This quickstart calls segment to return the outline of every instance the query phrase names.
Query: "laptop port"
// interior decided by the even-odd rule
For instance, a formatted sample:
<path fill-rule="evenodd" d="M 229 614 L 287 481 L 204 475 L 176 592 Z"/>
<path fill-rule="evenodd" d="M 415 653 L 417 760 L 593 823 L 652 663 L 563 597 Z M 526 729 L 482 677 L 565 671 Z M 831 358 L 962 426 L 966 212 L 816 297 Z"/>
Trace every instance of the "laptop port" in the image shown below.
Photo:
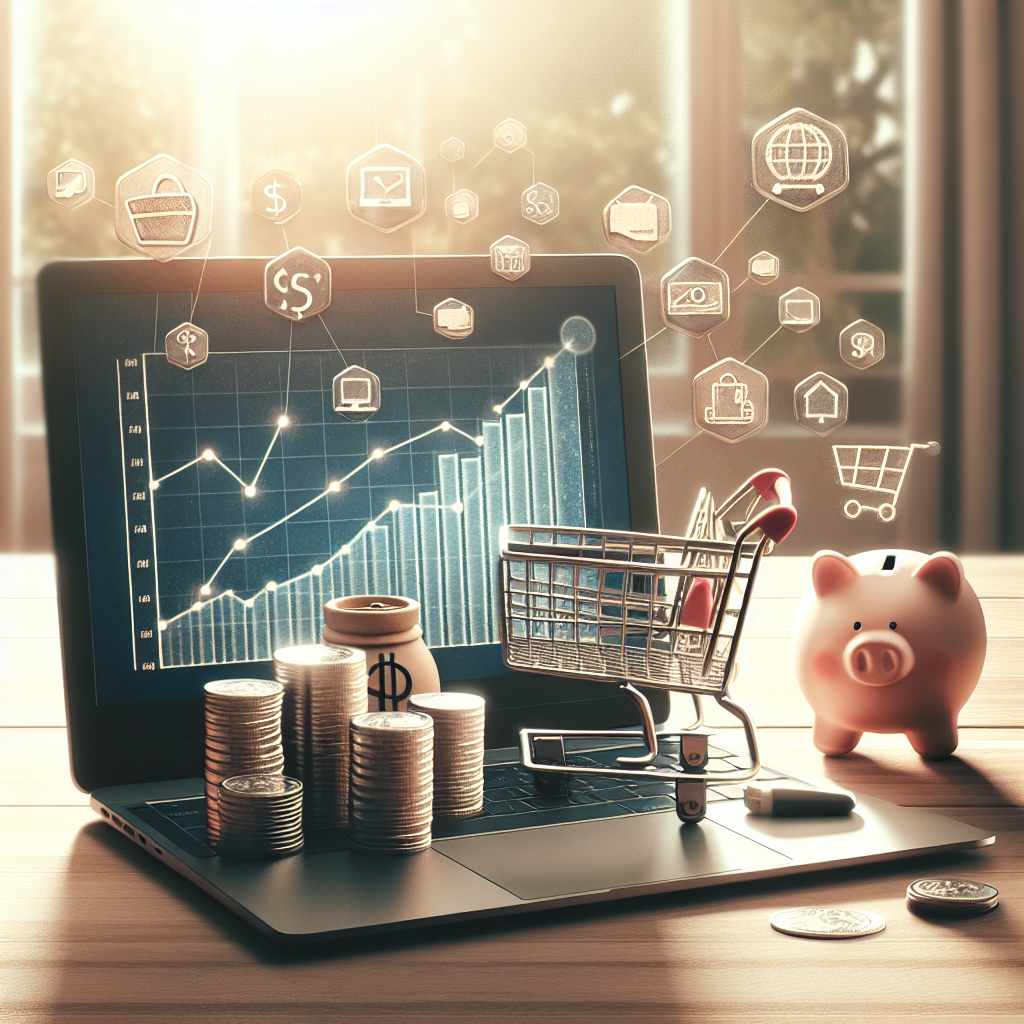
<path fill-rule="evenodd" d="M 150 848 L 154 853 L 160 856 L 163 856 L 163 851 L 158 847 L 154 845 L 151 845 Z"/>
<path fill-rule="evenodd" d="M 138 838 L 141 844 L 145 846 L 148 845 L 146 839 L 143 835 L 139 834 Z"/>
<path fill-rule="evenodd" d="M 120 827 L 122 824 L 121 820 L 117 816 L 112 814 L 110 817 L 114 824 Z"/>
<path fill-rule="evenodd" d="M 134 838 L 136 834 L 134 829 L 126 823 L 123 823 L 122 826 L 123 830 L 128 834 Z"/>
<path fill-rule="evenodd" d="M 101 807 L 100 810 L 101 815 L 107 818 L 111 817 L 110 816 L 109 812 L 104 808 Z"/>

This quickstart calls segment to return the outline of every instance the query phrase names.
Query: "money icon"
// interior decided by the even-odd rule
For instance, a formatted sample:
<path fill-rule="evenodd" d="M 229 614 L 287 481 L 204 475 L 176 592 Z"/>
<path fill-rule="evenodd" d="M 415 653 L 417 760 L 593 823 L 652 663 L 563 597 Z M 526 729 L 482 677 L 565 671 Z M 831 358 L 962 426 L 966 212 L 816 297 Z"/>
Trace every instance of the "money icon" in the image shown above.
<path fill-rule="evenodd" d="M 874 338 L 867 334 L 860 333 L 855 335 L 852 339 L 852 343 L 855 358 L 863 358 L 874 353 Z"/>
<path fill-rule="evenodd" d="M 412 690 L 412 679 L 410 673 L 400 664 L 395 661 L 394 653 L 390 652 L 386 659 L 384 654 L 379 654 L 377 664 L 369 668 L 370 681 L 377 674 L 379 689 L 368 686 L 368 696 L 377 698 L 377 706 L 380 711 L 399 710 L 399 704 L 407 700 Z M 399 692 L 398 675 L 404 676 L 404 684 Z"/>
<path fill-rule="evenodd" d="M 266 212 L 272 214 L 276 220 L 283 214 L 287 207 L 287 201 L 279 191 L 281 187 L 280 183 L 275 180 L 264 187 L 264 193 L 267 198 L 273 205 L 266 207 Z"/>
<path fill-rule="evenodd" d="M 860 319 L 846 326 L 840 334 L 840 356 L 844 362 L 860 370 L 866 369 L 880 361 L 885 356 L 885 337 L 882 329 L 866 320 Z"/>
<path fill-rule="evenodd" d="M 264 293 L 265 303 L 272 311 L 289 320 L 299 321 L 311 318 L 329 306 L 331 299 L 331 270 L 326 262 L 301 247 L 295 247 L 265 265 Z"/>
<path fill-rule="evenodd" d="M 292 175 L 278 169 L 270 169 L 251 184 L 251 205 L 254 213 L 266 220 L 276 223 L 285 223 L 301 211 L 301 183 Z"/>

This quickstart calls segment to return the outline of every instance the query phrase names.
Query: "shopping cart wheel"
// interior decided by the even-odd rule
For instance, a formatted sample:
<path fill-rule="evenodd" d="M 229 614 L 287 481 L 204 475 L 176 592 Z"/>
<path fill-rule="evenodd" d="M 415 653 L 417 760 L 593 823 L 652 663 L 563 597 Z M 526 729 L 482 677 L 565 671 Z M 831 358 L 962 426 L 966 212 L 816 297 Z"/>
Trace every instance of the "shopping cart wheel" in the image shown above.
<path fill-rule="evenodd" d="M 843 511 L 847 518 L 854 519 L 858 517 L 862 509 L 861 504 L 852 498 L 844 504 Z"/>
<path fill-rule="evenodd" d="M 884 503 L 877 510 L 878 518 L 883 522 L 891 522 L 895 517 L 896 513 L 896 509 L 894 505 L 889 503 Z"/>
<path fill-rule="evenodd" d="M 707 809 L 706 781 L 676 780 L 676 810 L 677 816 L 683 823 L 697 823 L 705 817 Z"/>

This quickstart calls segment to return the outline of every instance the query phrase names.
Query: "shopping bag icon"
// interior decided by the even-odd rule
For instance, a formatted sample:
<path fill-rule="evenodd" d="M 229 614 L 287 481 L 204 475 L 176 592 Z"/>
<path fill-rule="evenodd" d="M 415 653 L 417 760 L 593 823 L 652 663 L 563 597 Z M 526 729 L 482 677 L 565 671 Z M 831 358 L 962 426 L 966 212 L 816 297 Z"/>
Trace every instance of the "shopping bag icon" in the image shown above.
<path fill-rule="evenodd" d="M 187 244 L 191 239 L 195 226 L 197 209 L 194 197 L 187 191 L 178 177 L 170 172 L 158 176 L 154 182 L 152 194 L 125 199 L 125 203 L 137 241 L 141 246 L 178 246 Z M 173 191 L 161 187 L 168 186 L 177 190 Z"/>
<path fill-rule="evenodd" d="M 738 382 L 734 375 L 728 372 L 723 374 L 719 381 L 712 385 L 712 393 L 711 406 L 705 408 L 704 418 L 706 423 L 718 425 L 748 425 L 754 421 L 754 404 L 748 398 L 748 384 Z"/>

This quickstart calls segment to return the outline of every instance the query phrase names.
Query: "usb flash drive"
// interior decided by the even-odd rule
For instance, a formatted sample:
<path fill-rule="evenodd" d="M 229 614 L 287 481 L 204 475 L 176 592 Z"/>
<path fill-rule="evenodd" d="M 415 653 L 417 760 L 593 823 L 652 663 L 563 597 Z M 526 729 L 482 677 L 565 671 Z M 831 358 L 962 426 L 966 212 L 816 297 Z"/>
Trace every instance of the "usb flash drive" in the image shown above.
<path fill-rule="evenodd" d="M 787 785 L 749 785 L 745 787 L 744 802 L 751 814 L 778 817 L 819 817 L 848 815 L 856 804 L 856 797 L 849 792 L 838 790 L 811 789 Z"/>

